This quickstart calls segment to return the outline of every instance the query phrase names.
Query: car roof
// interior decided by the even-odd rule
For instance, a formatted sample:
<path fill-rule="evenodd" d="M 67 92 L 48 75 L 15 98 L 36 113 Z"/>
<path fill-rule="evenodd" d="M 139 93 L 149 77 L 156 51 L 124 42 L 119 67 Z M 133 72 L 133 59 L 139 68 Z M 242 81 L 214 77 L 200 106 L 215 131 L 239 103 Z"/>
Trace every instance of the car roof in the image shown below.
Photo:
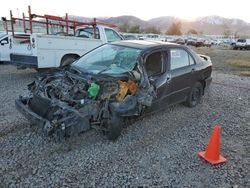
<path fill-rule="evenodd" d="M 141 40 L 123 40 L 125 41 L 120 41 L 112 42 L 112 44 L 125 46 L 139 49 L 144 50 L 145 50 L 157 47 L 166 47 L 181 46 L 178 44 L 167 42 L 157 41 Z"/>
<path fill-rule="evenodd" d="M 111 44 L 123 46 L 139 49 L 143 50 L 142 51 L 142 53 L 149 51 L 156 50 L 160 48 L 181 48 L 186 50 L 190 52 L 197 62 L 201 59 L 200 58 L 193 50 L 188 47 L 187 46 L 174 43 L 168 42 L 157 41 L 141 40 L 123 40 L 121 41 L 116 41 L 111 43 Z"/>

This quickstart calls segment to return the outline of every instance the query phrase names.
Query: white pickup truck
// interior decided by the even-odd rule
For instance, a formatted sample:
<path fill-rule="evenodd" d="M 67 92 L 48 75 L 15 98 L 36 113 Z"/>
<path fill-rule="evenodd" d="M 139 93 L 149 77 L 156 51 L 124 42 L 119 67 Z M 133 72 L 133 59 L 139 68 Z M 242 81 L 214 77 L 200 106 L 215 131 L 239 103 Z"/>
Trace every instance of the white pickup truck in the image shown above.
<path fill-rule="evenodd" d="M 49 68 L 53 68 L 67 65 L 71 63 L 87 52 L 105 43 L 119 40 L 123 40 L 122 36 L 117 32 L 111 28 L 106 26 L 96 25 L 95 29 L 91 26 L 77 28 L 75 36 L 63 36 L 53 35 L 37 34 L 33 34 L 30 36 L 30 40 L 28 44 L 19 44 L 22 45 L 26 45 L 26 51 L 19 51 L 17 47 L 13 47 L 13 51 L 10 55 L 11 63 L 15 65 L 19 68 L 34 68 L 38 69 Z M 95 38 L 93 37 L 95 32 Z"/>

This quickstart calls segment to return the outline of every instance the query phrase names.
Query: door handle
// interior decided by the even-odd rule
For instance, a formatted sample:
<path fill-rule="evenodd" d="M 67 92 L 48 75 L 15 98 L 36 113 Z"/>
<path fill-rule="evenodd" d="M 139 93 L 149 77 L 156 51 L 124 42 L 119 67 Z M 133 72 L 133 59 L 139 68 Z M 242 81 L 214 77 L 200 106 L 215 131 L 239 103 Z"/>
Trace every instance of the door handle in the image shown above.
<path fill-rule="evenodd" d="M 192 68 L 191 71 L 191 73 L 195 72 L 195 68 Z"/>

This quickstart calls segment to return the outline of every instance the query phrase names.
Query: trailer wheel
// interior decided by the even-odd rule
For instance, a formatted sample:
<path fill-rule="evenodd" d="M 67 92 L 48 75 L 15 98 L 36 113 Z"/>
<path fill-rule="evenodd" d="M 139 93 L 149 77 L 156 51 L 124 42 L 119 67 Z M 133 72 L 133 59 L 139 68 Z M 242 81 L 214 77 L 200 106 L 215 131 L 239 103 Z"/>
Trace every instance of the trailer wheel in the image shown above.
<path fill-rule="evenodd" d="M 63 57 L 61 61 L 61 67 L 63 67 L 71 64 L 80 57 L 76 55 L 68 55 L 64 57 Z"/>

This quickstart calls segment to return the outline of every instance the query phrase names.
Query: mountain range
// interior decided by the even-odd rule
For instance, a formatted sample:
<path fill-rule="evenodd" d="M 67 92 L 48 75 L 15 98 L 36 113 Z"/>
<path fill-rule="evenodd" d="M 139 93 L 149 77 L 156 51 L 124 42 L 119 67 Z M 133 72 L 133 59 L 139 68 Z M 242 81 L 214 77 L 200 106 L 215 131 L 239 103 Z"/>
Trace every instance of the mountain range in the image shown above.
<path fill-rule="evenodd" d="M 130 26 L 140 26 L 141 28 L 154 27 L 158 29 L 164 34 L 172 24 L 177 22 L 181 22 L 181 29 L 182 33 L 186 33 L 192 29 L 196 30 L 199 34 L 208 34 L 221 35 L 226 33 L 229 35 L 250 36 L 250 24 L 242 20 L 238 19 L 231 19 L 218 16 L 212 16 L 200 17 L 192 21 L 189 21 L 175 17 L 168 16 L 153 18 L 146 21 L 134 16 L 131 16 L 122 16 L 105 18 L 103 17 L 97 18 L 97 20 L 109 23 L 115 24 L 118 26 L 123 24 L 127 24 Z M 77 20 L 82 21 L 86 21 L 93 20 L 93 18 L 82 17 L 76 16 L 70 16 Z"/>

